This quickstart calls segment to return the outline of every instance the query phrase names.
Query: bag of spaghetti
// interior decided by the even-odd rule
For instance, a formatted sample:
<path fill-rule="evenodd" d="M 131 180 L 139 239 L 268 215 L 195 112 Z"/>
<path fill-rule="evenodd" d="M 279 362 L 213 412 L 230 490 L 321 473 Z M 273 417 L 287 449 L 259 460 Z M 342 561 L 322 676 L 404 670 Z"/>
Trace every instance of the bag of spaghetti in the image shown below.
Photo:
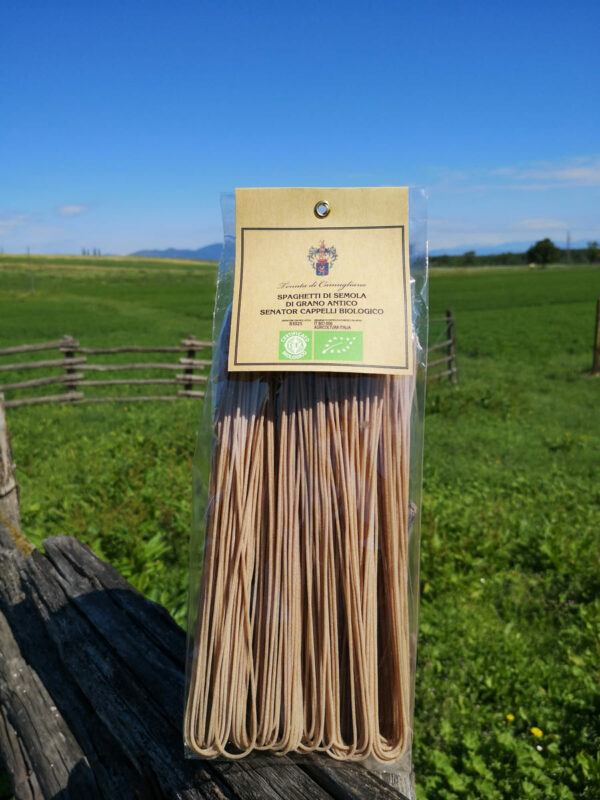
<path fill-rule="evenodd" d="M 255 750 L 322 754 L 333 759 L 365 762 L 369 768 L 410 773 L 417 620 L 419 535 L 427 315 L 426 236 L 423 193 L 395 188 L 241 189 L 223 199 L 225 244 L 219 271 L 214 319 L 213 362 L 196 457 L 184 735 L 187 756 L 240 758 Z"/>

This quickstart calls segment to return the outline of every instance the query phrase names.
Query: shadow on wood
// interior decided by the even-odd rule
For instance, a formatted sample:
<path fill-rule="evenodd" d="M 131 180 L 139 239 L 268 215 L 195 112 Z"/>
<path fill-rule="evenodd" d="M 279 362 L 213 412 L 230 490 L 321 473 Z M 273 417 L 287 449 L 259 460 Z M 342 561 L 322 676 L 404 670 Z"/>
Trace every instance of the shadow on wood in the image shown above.
<path fill-rule="evenodd" d="M 114 568 L 97 558 L 86 546 L 71 537 L 53 537 L 45 541 L 45 554 L 34 550 L 29 556 L 6 546 L 8 532 L 0 525 L 0 696 L 0 746 L 14 779 L 17 798 L 87 799 L 104 798 L 151 800 L 158 798 L 303 798 L 311 800 L 330 798 L 399 798 L 400 794 L 358 764 L 335 765 L 326 757 L 285 758 L 260 753 L 238 762 L 186 760 L 183 753 L 182 726 L 184 687 L 185 635 L 164 609 L 148 600 L 127 583 Z"/>

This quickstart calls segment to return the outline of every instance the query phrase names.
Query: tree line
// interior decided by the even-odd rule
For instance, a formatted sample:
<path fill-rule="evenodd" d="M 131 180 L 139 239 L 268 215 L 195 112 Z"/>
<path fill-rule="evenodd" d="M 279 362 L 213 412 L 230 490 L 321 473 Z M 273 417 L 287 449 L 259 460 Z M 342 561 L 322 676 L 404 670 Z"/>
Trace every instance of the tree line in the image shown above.
<path fill-rule="evenodd" d="M 546 238 L 538 241 L 523 253 L 508 252 L 488 255 L 477 255 L 475 251 L 470 251 L 457 255 L 444 255 L 430 256 L 430 266 L 454 267 L 463 266 L 526 265 L 533 264 L 544 266 L 551 263 L 591 264 L 600 263 L 600 247 L 597 241 L 589 241 L 586 248 L 573 248 L 567 249 L 556 246 L 550 239 Z"/>

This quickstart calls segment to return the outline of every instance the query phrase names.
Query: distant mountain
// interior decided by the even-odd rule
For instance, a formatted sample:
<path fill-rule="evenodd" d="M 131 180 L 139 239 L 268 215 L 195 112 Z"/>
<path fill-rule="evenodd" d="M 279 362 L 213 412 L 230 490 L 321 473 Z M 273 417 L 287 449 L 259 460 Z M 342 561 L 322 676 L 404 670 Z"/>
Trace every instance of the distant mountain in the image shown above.
<path fill-rule="evenodd" d="M 222 250 L 222 243 L 216 243 L 194 250 L 187 250 L 174 248 L 170 248 L 163 250 L 142 250 L 130 254 L 137 257 L 160 258 L 194 260 L 219 261 Z"/>

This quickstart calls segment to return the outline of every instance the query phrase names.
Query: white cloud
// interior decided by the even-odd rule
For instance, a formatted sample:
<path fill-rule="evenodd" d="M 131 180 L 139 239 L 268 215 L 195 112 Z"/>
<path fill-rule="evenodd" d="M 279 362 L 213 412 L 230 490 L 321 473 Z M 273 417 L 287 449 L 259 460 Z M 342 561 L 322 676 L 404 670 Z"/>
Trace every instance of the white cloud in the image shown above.
<path fill-rule="evenodd" d="M 580 187 L 600 187 L 600 157 L 578 157 L 559 163 L 551 163 L 547 162 L 536 164 L 523 168 L 506 167 L 494 170 L 490 173 L 497 177 L 505 177 L 517 182 L 508 187 L 515 189 L 538 189 Z"/>
<path fill-rule="evenodd" d="M 532 191 L 573 188 L 591 188 L 600 187 L 600 156 L 583 156 L 565 159 L 555 162 L 532 162 L 515 166 L 503 166 L 492 169 L 475 171 L 470 173 L 456 170 L 441 170 L 437 183 L 431 187 L 434 192 L 454 195 L 463 194 L 482 193 L 501 190 L 521 191 Z"/>
<path fill-rule="evenodd" d="M 77 215 L 83 213 L 87 210 L 88 206 L 81 204 L 68 204 L 62 206 L 58 208 L 58 213 L 63 216 L 72 216 Z"/>
<path fill-rule="evenodd" d="M 531 218 L 522 220 L 514 225 L 515 230 L 527 231 L 552 230 L 561 230 L 563 231 L 569 228 L 569 224 L 561 220 L 541 218 Z"/>
<path fill-rule="evenodd" d="M 533 242 L 542 238 L 551 237 L 560 244 L 566 241 L 566 234 L 569 229 L 575 233 L 574 239 L 582 235 L 589 236 L 593 235 L 593 225 L 580 234 L 578 226 L 563 220 L 547 218 L 504 219 L 498 222 L 496 229 L 487 221 L 476 221 L 466 218 L 440 218 L 433 217 L 428 222 L 430 249 L 435 251 L 454 248 L 475 249 L 486 247 L 494 247 L 508 243 L 522 243 Z"/>
<path fill-rule="evenodd" d="M 512 167 L 503 167 L 492 170 L 490 174 L 500 176 L 511 176 L 515 174 L 516 170 Z"/>
<path fill-rule="evenodd" d="M 505 230 L 497 231 L 482 229 L 476 229 L 460 222 L 455 229 L 442 230 L 431 224 L 429 230 L 429 246 L 432 251 L 462 247 L 466 250 L 484 246 L 490 247 L 500 245 L 509 240 L 510 234 Z"/>
<path fill-rule="evenodd" d="M 13 229 L 25 224 L 26 219 L 24 215 L 17 215 L 19 216 L 7 217 L 0 217 L 0 236 L 10 233 Z"/>

